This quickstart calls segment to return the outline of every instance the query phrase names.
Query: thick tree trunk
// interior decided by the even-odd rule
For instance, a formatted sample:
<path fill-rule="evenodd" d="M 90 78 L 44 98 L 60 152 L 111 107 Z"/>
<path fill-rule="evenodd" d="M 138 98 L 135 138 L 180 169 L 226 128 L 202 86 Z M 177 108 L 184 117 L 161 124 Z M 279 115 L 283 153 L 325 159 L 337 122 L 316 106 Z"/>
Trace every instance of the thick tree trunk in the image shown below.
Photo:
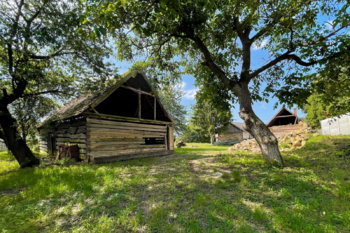
<path fill-rule="evenodd" d="M 16 121 L 11 115 L 6 106 L 0 109 L 0 123 L 3 133 L 5 143 L 7 147 L 12 153 L 22 168 L 29 167 L 40 164 L 40 160 L 33 155 L 33 154 L 25 142 L 21 137 L 15 125 Z"/>
<path fill-rule="evenodd" d="M 257 117 L 252 109 L 252 103 L 250 93 L 248 87 L 248 83 L 241 83 L 241 85 L 235 89 L 238 94 L 239 101 L 240 107 L 240 111 L 239 115 L 244 121 L 243 128 L 249 132 L 256 140 L 261 150 L 264 160 L 274 165 L 278 164 L 283 167 L 284 163 L 278 147 L 278 141 L 277 139 L 263 122 Z"/>
<path fill-rule="evenodd" d="M 212 135 L 210 135 L 211 143 L 211 145 L 214 145 L 214 136 Z"/>

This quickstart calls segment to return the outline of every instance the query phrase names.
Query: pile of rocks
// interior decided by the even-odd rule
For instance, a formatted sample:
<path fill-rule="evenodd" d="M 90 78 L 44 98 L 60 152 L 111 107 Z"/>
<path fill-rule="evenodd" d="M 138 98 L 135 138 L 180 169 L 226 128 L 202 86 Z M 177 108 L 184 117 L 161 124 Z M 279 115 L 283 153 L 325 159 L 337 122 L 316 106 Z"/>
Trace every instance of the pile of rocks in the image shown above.
<path fill-rule="evenodd" d="M 301 123 L 303 124 L 301 129 L 299 130 L 294 131 L 290 133 L 283 135 L 277 137 L 279 145 L 283 145 L 285 147 L 280 150 L 283 151 L 288 151 L 296 149 L 301 147 L 304 146 L 309 138 L 309 134 L 312 133 L 314 137 L 319 135 L 318 133 L 314 133 L 315 131 L 310 128 L 306 123 Z M 239 150 L 256 152 L 260 153 L 261 152 L 260 148 L 255 139 L 250 139 L 252 140 L 245 140 L 238 144 L 236 144 L 228 149 L 230 151 L 234 151 Z"/>

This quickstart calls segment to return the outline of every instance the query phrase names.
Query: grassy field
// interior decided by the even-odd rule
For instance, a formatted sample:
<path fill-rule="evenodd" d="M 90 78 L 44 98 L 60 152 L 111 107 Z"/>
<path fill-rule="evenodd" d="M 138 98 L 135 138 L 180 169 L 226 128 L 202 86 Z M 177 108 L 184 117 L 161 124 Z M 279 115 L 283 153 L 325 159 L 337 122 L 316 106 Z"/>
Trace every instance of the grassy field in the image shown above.
<path fill-rule="evenodd" d="M 48 164 L 32 169 L 19 169 L 15 161 L 5 153 L 0 153 L 0 232 L 181 232 L 349 232 L 350 226 L 350 142 L 350 136 L 329 137 L 319 136 L 310 139 L 302 149 L 283 153 L 286 164 L 284 169 L 268 167 L 259 154 L 240 152 L 227 154 L 227 146 L 211 146 L 207 144 L 190 144 L 186 147 L 179 149 L 171 156 L 152 158 L 98 165 L 70 164 L 52 165 Z M 222 178 L 217 178 L 218 172 L 223 174 Z"/>

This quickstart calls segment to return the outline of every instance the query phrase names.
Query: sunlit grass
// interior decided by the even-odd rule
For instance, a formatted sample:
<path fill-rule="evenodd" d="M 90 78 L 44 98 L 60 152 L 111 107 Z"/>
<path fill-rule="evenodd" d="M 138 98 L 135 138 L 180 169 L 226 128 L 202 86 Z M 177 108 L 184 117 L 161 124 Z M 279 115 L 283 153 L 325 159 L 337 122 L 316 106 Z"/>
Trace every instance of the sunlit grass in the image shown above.
<path fill-rule="evenodd" d="M 36 168 L 21 169 L 9 154 L 0 153 L 0 232 L 346 232 L 350 227 L 350 185 L 349 152 L 344 146 L 350 145 L 349 136 L 329 137 L 319 136 L 310 139 L 302 149 L 282 153 L 286 164 L 285 168 L 274 168 L 264 163 L 260 154 L 243 152 L 228 153 L 227 146 L 212 146 L 208 144 L 190 144 L 180 149 L 175 148 L 175 155 L 96 165 L 90 165 L 82 163 L 46 164 Z M 224 174 L 221 178 L 214 176 L 217 172 Z"/>

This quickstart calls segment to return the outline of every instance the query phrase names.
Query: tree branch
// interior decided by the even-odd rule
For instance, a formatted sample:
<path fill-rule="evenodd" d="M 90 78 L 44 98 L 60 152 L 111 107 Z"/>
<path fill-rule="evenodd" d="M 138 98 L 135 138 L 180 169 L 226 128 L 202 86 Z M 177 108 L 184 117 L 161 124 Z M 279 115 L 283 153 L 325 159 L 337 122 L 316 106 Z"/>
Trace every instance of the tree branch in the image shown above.
<path fill-rule="evenodd" d="M 269 68 L 275 65 L 281 61 L 287 58 L 288 54 L 292 52 L 291 51 L 287 51 L 287 52 L 283 54 L 271 61 L 265 65 L 256 70 L 249 75 L 249 80 L 250 80 L 255 77 L 259 74 L 263 72 Z"/>
<path fill-rule="evenodd" d="M 9 61 L 8 64 L 9 62 L 9 72 L 12 77 L 13 69 L 13 53 L 12 46 L 11 44 L 7 44 L 8 57 Z"/>
<path fill-rule="evenodd" d="M 51 58 L 59 56 L 72 54 L 76 54 L 76 52 L 66 52 L 60 53 L 64 50 L 62 49 L 52 54 L 45 56 L 33 55 L 35 54 L 27 56 L 32 59 L 47 60 L 51 59 Z"/>
<path fill-rule="evenodd" d="M 301 59 L 301 58 L 294 54 L 289 54 L 291 55 L 287 55 L 285 59 L 290 59 L 294 60 L 297 64 L 304 66 L 311 66 L 318 63 L 319 62 L 325 59 L 329 59 L 330 58 L 326 58 L 310 62 L 306 62 Z"/>
<path fill-rule="evenodd" d="M 52 91 L 47 91 L 41 92 L 30 94 L 25 94 L 20 97 L 24 97 L 35 96 L 46 94 L 50 94 L 48 93 L 52 94 L 54 93 L 57 94 L 61 93 L 64 94 L 68 94 L 68 93 L 57 90 L 50 90 Z"/>
<path fill-rule="evenodd" d="M 204 56 L 205 58 L 205 62 L 206 63 L 202 64 L 208 66 L 211 70 L 227 87 L 232 88 L 230 81 L 227 77 L 224 71 L 223 71 L 217 66 L 213 60 L 211 55 L 208 49 L 201 39 L 197 36 L 193 36 L 195 37 L 192 39 L 196 44 Z"/>
<path fill-rule="evenodd" d="M 260 38 L 262 36 L 271 29 L 274 25 L 278 23 L 278 22 L 283 16 L 284 15 L 280 15 L 280 16 L 272 20 L 272 22 L 268 24 L 254 35 L 250 40 L 253 42 Z"/>
<path fill-rule="evenodd" d="M 237 33 L 241 40 L 242 40 L 242 39 L 244 36 L 243 29 L 242 31 L 241 24 L 239 22 L 239 18 L 240 17 L 236 16 L 234 18 L 235 29 Z"/>
<path fill-rule="evenodd" d="M 313 45 L 321 41 L 323 41 L 331 37 L 337 33 L 338 32 L 345 28 L 348 28 L 346 27 L 350 26 L 350 23 L 341 27 L 336 30 L 335 30 L 327 35 L 320 38 L 309 43 L 307 43 L 303 42 L 295 46 L 308 46 Z"/>

